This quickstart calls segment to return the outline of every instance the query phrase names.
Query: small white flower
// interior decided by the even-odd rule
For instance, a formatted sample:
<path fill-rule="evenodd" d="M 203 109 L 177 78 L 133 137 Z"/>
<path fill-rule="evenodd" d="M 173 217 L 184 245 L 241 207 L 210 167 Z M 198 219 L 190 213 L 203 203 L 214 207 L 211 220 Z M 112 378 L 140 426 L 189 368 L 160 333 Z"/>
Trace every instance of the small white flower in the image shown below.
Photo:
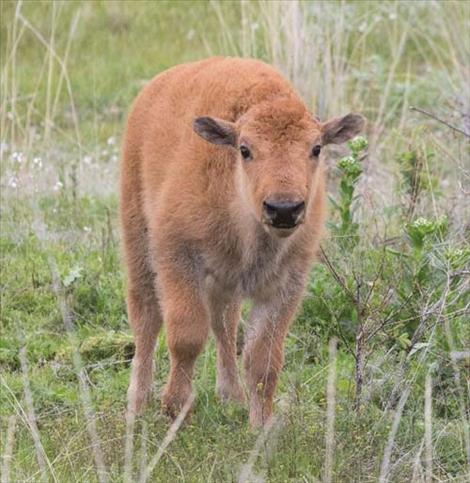
<path fill-rule="evenodd" d="M 88 155 L 85 155 L 83 159 L 83 161 L 85 164 L 90 165 L 92 162 L 92 157 Z"/>
<path fill-rule="evenodd" d="M 193 39 L 195 35 L 195 30 L 193 29 L 191 29 L 187 32 L 186 39 L 189 41 Z"/>
<path fill-rule="evenodd" d="M 60 191 L 63 187 L 63 183 L 61 181 L 57 181 L 54 186 L 53 189 L 55 191 Z"/>
<path fill-rule="evenodd" d="M 397 16 L 396 13 L 390 13 L 389 16 L 388 16 L 391 21 L 392 21 L 396 20 Z"/>
<path fill-rule="evenodd" d="M 39 169 L 42 168 L 42 161 L 40 157 L 36 157 L 34 158 L 33 159 L 33 166 Z"/>
<path fill-rule="evenodd" d="M 111 156 L 111 160 L 114 164 L 115 163 L 118 161 L 118 156 L 115 154 Z"/>
<path fill-rule="evenodd" d="M 91 232 L 91 228 L 87 226 L 85 226 L 84 225 L 83 230 L 88 233 Z"/>
<path fill-rule="evenodd" d="M 17 153 L 16 151 L 11 154 L 11 159 L 19 164 L 21 164 L 22 163 L 24 159 L 24 155 L 23 153 L 18 151 Z"/>
<path fill-rule="evenodd" d="M 18 185 L 18 178 L 15 176 L 11 176 L 8 182 L 8 185 L 13 188 L 16 188 Z"/>
<path fill-rule="evenodd" d="M 107 138 L 107 144 L 110 146 L 115 145 L 116 141 L 116 138 L 114 136 Z"/>
<path fill-rule="evenodd" d="M 14 119 L 14 116 L 12 112 L 11 111 L 7 113 L 7 119 L 11 121 Z"/>
<path fill-rule="evenodd" d="M 105 157 L 106 156 L 108 155 L 108 150 L 104 149 L 101 151 L 101 155 Z"/>

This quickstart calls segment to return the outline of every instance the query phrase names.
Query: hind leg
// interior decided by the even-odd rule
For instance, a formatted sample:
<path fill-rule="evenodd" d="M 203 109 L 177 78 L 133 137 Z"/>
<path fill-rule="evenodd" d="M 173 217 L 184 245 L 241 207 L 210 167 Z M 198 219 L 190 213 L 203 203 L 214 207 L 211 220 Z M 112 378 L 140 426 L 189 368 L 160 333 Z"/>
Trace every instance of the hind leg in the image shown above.
<path fill-rule="evenodd" d="M 123 199 L 127 203 L 122 203 L 121 210 L 125 259 L 127 267 L 128 288 L 127 293 L 127 303 L 129 323 L 134 334 L 135 352 L 132 363 L 130 382 L 128 393 L 128 411 L 138 415 L 149 396 L 152 387 L 154 367 L 154 350 L 157 336 L 162 324 L 162 318 L 155 287 L 155 274 L 150 265 L 149 258 L 149 243 L 145 220 L 134 192 L 124 184 Z"/>
<path fill-rule="evenodd" d="M 157 299 L 154 292 L 153 284 L 150 280 L 147 284 L 136 287 L 134 286 L 129 287 L 127 300 L 129 320 L 131 326 L 134 334 L 135 348 L 135 354 L 133 358 L 130 381 L 128 392 L 128 410 L 138 415 L 150 396 L 155 365 L 154 360 L 154 351 L 157 336 L 162 324 L 162 320 Z"/>

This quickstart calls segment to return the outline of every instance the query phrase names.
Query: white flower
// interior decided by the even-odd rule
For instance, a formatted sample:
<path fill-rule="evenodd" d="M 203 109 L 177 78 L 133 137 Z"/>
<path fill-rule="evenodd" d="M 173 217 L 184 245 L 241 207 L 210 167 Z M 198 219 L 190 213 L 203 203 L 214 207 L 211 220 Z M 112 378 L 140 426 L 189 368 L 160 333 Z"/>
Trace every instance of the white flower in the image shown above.
<path fill-rule="evenodd" d="M 18 178 L 15 176 L 11 176 L 8 182 L 8 185 L 13 188 L 16 188 L 18 185 Z"/>
<path fill-rule="evenodd" d="M 92 157 L 88 155 L 87 155 L 83 157 L 83 161 L 85 164 L 90 165 L 92 162 Z"/>
<path fill-rule="evenodd" d="M 115 145 L 116 141 L 116 138 L 112 136 L 108 138 L 107 143 L 110 146 Z"/>
<path fill-rule="evenodd" d="M 11 159 L 19 164 L 21 164 L 24 159 L 24 155 L 23 153 L 18 151 L 17 153 L 16 151 L 11 154 Z"/>
<path fill-rule="evenodd" d="M 91 232 L 91 228 L 87 226 L 85 226 L 84 225 L 83 230 L 88 233 Z"/>
<path fill-rule="evenodd" d="M 33 158 L 33 166 L 38 168 L 38 169 L 42 168 L 42 161 L 40 157 L 37 157 Z"/>
<path fill-rule="evenodd" d="M 60 191 L 63 187 L 63 183 L 61 181 L 57 181 L 53 188 L 54 191 Z"/>

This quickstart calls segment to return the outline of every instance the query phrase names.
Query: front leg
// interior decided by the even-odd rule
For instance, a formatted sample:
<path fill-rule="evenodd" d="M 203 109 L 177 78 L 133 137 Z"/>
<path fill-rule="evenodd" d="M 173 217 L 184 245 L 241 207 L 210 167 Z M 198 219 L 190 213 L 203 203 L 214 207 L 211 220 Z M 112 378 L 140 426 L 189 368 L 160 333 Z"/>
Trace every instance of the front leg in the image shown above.
<path fill-rule="evenodd" d="M 245 374 L 249 396 L 249 420 L 252 427 L 266 426 L 271 423 L 273 400 L 279 374 L 282 367 L 284 358 L 283 349 L 284 340 L 301 298 L 303 285 L 293 292 L 292 286 L 287 294 L 282 290 L 275 292 L 266 300 L 258 301 L 254 300 L 254 305 L 250 318 L 250 324 L 247 335 L 243 357 L 244 358 Z"/>
<path fill-rule="evenodd" d="M 205 344 L 209 329 L 209 315 L 206 298 L 200 284 L 186 276 L 179 276 L 176 265 L 172 270 L 161 269 L 159 276 L 159 291 L 164 319 L 167 333 L 167 342 L 170 355 L 170 372 L 168 380 L 162 394 L 162 405 L 171 418 L 175 418 L 191 395 L 193 370 L 197 358 Z"/>
<path fill-rule="evenodd" d="M 237 366 L 237 351 L 236 342 L 237 328 L 240 317 L 241 302 L 238 297 L 226 298 L 217 291 L 211 290 L 211 319 L 212 329 L 215 337 L 217 353 L 217 367 L 216 390 L 218 397 L 222 400 L 233 400 L 239 402 L 244 402 L 244 394 L 239 382 Z"/>

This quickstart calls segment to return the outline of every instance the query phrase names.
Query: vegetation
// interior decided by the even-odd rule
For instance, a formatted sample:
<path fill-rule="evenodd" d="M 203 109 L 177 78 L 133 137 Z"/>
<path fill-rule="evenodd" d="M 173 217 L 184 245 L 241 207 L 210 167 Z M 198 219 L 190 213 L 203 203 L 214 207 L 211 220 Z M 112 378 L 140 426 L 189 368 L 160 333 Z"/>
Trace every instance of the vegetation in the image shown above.
<path fill-rule="evenodd" d="M 1 57 L 0 116 L 1 190 L 0 444 L 3 481 L 283 481 L 468 481 L 470 474 L 469 374 L 470 368 L 470 201 L 470 86 L 468 79 L 470 5 L 466 2 L 308 2 L 259 0 L 251 2 L 1 2 Z M 128 107 L 145 81 L 169 66 L 215 54 L 256 56 L 274 64 L 289 77 L 321 120 L 355 110 L 368 117 L 367 137 L 353 140 L 347 147 L 330 150 L 327 156 L 331 201 L 328 231 L 303 306 L 286 342 L 286 361 L 279 388 L 275 424 L 266 434 L 248 429 L 246 408 L 220 403 L 215 398 L 215 351 L 212 341 L 197 362 L 195 411 L 190 422 L 171 430 L 156 398 L 136 424 L 132 467 L 124 467 L 125 405 L 133 343 L 127 323 L 117 221 L 117 174 L 120 140 Z M 168 372 L 164 333 L 157 344 L 155 390 L 157 396 Z"/>

